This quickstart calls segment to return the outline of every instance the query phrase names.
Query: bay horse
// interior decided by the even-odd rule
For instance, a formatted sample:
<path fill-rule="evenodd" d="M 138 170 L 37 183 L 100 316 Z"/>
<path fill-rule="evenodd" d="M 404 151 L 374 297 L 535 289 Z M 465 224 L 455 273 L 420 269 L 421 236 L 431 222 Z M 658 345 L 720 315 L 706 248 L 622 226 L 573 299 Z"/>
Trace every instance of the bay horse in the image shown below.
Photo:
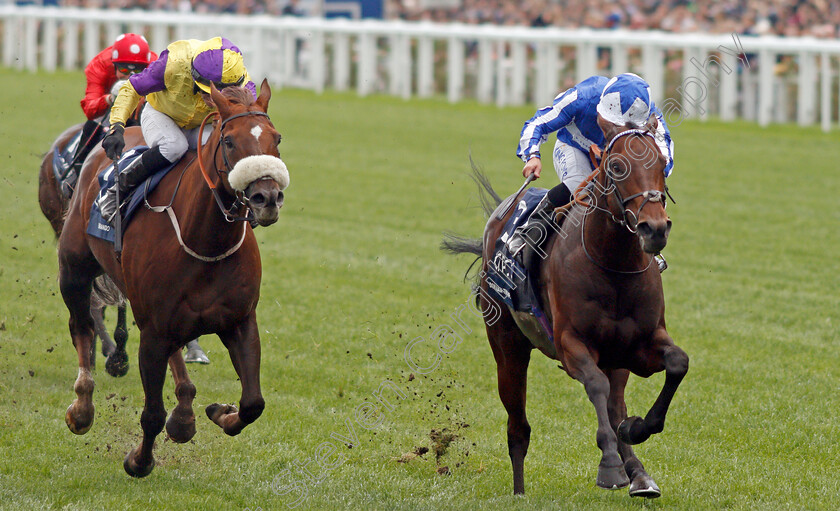
<path fill-rule="evenodd" d="M 220 92 L 211 87 L 211 98 L 217 108 L 216 121 L 206 143 L 199 146 L 194 159 L 183 158 L 146 197 L 146 208 L 139 208 L 124 233 L 121 257 L 117 255 L 112 244 L 85 234 L 93 201 L 99 193 L 96 175 L 110 163 L 100 145 L 86 159 L 59 241 L 59 278 L 61 293 L 70 313 L 69 330 L 79 356 L 79 371 L 74 387 L 77 397 L 66 411 L 65 420 L 72 433 L 85 434 L 94 422 L 93 387 L 87 354 L 92 335 L 92 321 L 88 310 L 93 279 L 104 271 L 128 297 L 140 333 L 139 366 L 146 402 L 140 420 L 143 434 L 141 443 L 126 455 L 123 467 L 133 477 L 146 477 L 154 469 L 153 445 L 165 424 L 169 438 L 180 443 L 189 441 L 195 433 L 195 417 L 191 406 L 196 390 L 187 373 L 180 349 L 190 340 L 204 334 L 217 334 L 227 349 L 242 386 L 239 408 L 228 404 L 209 404 L 206 415 L 228 435 L 236 435 L 261 415 L 265 405 L 260 388 L 260 341 L 256 315 L 261 277 L 261 259 L 249 218 L 265 227 L 277 222 L 290 176 L 276 148 L 281 138 L 267 114 L 271 92 L 266 80 L 262 82 L 257 100 L 243 87 L 229 87 Z M 172 371 L 178 403 L 167 421 L 162 395 L 167 362 Z M 136 146 L 144 142 L 139 128 L 125 129 L 126 147 Z"/>
<path fill-rule="evenodd" d="M 597 413 L 597 445 L 602 452 L 596 480 L 596 486 L 610 490 L 629 486 L 630 496 L 658 497 L 661 492 L 630 447 L 663 430 L 667 409 L 688 368 L 688 355 L 676 345 L 665 329 L 663 284 L 653 256 L 664 248 L 672 224 L 665 210 L 665 161 L 655 144 L 656 117 L 652 117 L 642 129 L 626 129 L 599 122 L 608 144 L 599 165 L 588 180 L 592 185 L 585 200 L 579 188 L 562 224 L 553 223 L 558 232 L 545 246 L 546 258 L 538 258 L 536 293 L 547 317 L 553 343 L 531 314 L 513 311 L 490 295 L 487 278 L 493 259 L 494 246 L 514 208 L 498 220 L 496 215 L 505 209 L 484 175 L 475 171 L 486 213 L 495 205 L 480 241 L 451 237 L 442 246 L 453 253 L 474 253 L 483 260 L 477 299 L 482 311 L 497 309 L 500 314 L 485 315 L 486 332 L 497 364 L 498 393 L 508 414 L 508 448 L 513 470 L 513 493 L 524 493 L 524 460 L 528 449 L 531 429 L 526 416 L 526 383 L 531 351 L 535 348 L 560 363 L 569 376 L 581 382 Z M 645 378 L 664 369 L 666 375 L 663 388 L 645 418 L 627 416 L 624 394 L 630 372 Z M 592 147 L 589 152 L 594 163 L 599 151 Z"/>
<path fill-rule="evenodd" d="M 96 339 L 100 338 L 102 354 L 107 357 L 105 370 L 114 377 L 126 375 L 128 368 L 128 359 L 125 349 L 128 337 L 125 299 L 110 279 L 104 275 L 96 279 L 92 296 L 90 312 L 93 318 L 95 334 L 91 343 L 91 365 L 95 367 L 96 355 Z M 53 155 L 56 150 L 61 151 L 81 132 L 84 124 L 80 123 L 67 129 L 59 135 L 43 158 L 39 170 L 39 179 L 38 198 L 41 211 L 50 223 L 57 240 L 61 233 L 69 206 L 70 200 L 61 190 L 61 186 L 57 179 L 53 170 Z M 104 323 L 103 317 L 105 305 L 117 306 L 117 323 L 112 340 Z M 87 142 L 83 140 L 79 144 Z"/>

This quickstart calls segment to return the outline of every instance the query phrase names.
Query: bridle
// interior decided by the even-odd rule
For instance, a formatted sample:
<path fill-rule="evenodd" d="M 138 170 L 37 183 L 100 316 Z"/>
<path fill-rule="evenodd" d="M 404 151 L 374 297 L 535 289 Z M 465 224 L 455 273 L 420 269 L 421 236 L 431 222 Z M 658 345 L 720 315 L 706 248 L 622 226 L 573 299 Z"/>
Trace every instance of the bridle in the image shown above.
<path fill-rule="evenodd" d="M 202 135 L 207 121 L 213 117 L 220 117 L 219 111 L 213 111 L 208 114 L 202 122 L 199 129 L 198 154 L 199 167 L 203 176 L 211 191 L 218 206 L 226 221 L 231 222 L 250 220 L 250 209 L 247 209 L 245 216 L 239 216 L 234 213 L 243 206 L 248 208 L 249 202 L 243 191 L 234 191 L 234 200 L 229 209 L 225 207 L 216 185 L 210 177 L 201 157 L 202 149 Z M 223 173 L 228 174 L 232 169 L 226 149 L 222 147 L 225 127 L 231 121 L 235 119 L 250 116 L 262 116 L 269 117 L 267 113 L 260 111 L 246 111 L 231 116 L 221 121 L 220 126 L 220 136 L 214 152 L 213 163 L 216 174 L 220 177 Z M 217 156 L 221 151 L 224 168 L 220 169 L 216 166 Z"/>
<path fill-rule="evenodd" d="M 630 129 L 616 134 L 608 144 L 603 154 L 600 171 L 604 173 L 606 182 L 606 189 L 611 190 L 611 194 L 618 202 L 622 211 L 621 218 L 617 217 L 611 210 L 607 209 L 610 214 L 610 218 L 616 223 L 626 228 L 631 234 L 637 234 L 638 218 L 643 208 L 649 202 L 653 203 L 662 202 L 664 208 L 667 204 L 666 194 L 670 198 L 666 184 L 664 191 L 652 189 L 633 194 L 624 198 L 621 193 L 612 172 L 607 168 L 610 160 L 610 152 L 618 139 L 625 136 L 634 134 L 652 138 L 655 143 L 655 138 L 651 131 L 644 129 Z M 635 212 L 627 207 L 629 203 L 639 197 L 644 198 Z M 629 222 L 628 215 L 632 215 L 633 221 Z"/>
<path fill-rule="evenodd" d="M 624 198 L 617 185 L 615 178 L 608 168 L 610 152 L 618 139 L 625 136 L 635 134 L 656 139 L 650 130 L 643 129 L 629 129 L 615 135 L 604 150 L 599 169 L 591 174 L 577 188 L 574 193 L 573 204 L 579 204 L 588 209 L 597 209 L 607 213 L 609 218 L 615 223 L 625 228 L 632 234 L 637 235 L 638 218 L 645 205 L 650 202 L 654 203 L 661 202 L 666 206 L 666 195 L 675 204 L 675 200 L 671 197 L 666 184 L 664 191 L 656 190 L 646 190 Z M 605 176 L 605 190 L 609 192 L 608 197 L 614 197 L 620 205 L 622 212 L 620 217 L 615 214 L 611 208 L 598 206 L 597 202 L 591 203 L 578 198 L 587 187 L 595 178 L 601 171 Z M 609 268 L 595 261 L 586 248 L 585 237 L 585 222 L 588 215 L 584 212 L 581 228 L 581 238 L 582 248 L 586 256 L 593 264 L 602 269 L 610 272 L 622 274 L 640 274 L 646 272 L 650 267 L 654 259 L 652 254 L 646 266 L 639 270 L 626 271 Z M 627 207 L 629 203 L 639 197 L 644 198 L 635 213 Z M 632 224 L 628 218 L 628 212 L 633 218 Z"/>

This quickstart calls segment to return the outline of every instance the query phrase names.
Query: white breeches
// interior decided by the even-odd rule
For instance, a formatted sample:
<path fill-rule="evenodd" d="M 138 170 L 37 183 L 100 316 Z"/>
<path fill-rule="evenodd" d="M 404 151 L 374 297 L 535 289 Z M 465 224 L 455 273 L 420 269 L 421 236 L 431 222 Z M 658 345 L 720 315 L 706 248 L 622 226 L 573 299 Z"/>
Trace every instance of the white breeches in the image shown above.
<path fill-rule="evenodd" d="M 567 188 L 573 193 L 581 182 L 594 170 L 589 159 L 589 155 L 578 149 L 559 140 L 555 144 L 553 155 L 553 159 L 555 170 L 562 183 L 566 184 Z"/>
<path fill-rule="evenodd" d="M 149 148 L 159 146 L 161 155 L 174 164 L 190 149 L 195 150 L 197 147 L 199 127 L 188 129 L 181 128 L 167 115 L 156 110 L 147 102 L 142 111 L 141 122 L 142 134 Z M 206 142 L 212 131 L 212 126 L 206 126 L 204 132 L 202 143 Z"/>

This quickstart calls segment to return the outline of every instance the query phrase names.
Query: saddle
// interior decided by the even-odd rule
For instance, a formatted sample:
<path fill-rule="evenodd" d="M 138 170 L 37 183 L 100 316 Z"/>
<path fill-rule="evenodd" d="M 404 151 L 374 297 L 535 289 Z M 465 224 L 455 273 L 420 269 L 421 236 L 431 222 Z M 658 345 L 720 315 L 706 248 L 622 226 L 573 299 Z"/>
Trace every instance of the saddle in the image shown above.
<path fill-rule="evenodd" d="M 97 177 L 100 191 L 94 199 L 86 232 L 92 236 L 114 243 L 115 239 L 114 229 L 102 216 L 99 206 L 99 201 L 105 194 L 107 189 L 115 184 L 118 176 L 113 163 L 101 171 Z M 154 190 L 162 179 L 177 163 L 173 163 L 162 168 L 149 177 L 141 184 L 130 191 L 128 197 L 121 198 L 122 205 L 120 209 L 122 216 L 122 235 L 126 232 L 128 225 L 134 214 L 144 202 L 149 193 Z M 122 171 L 125 167 L 149 148 L 145 146 L 136 146 L 123 154 L 119 161 L 119 171 Z"/>

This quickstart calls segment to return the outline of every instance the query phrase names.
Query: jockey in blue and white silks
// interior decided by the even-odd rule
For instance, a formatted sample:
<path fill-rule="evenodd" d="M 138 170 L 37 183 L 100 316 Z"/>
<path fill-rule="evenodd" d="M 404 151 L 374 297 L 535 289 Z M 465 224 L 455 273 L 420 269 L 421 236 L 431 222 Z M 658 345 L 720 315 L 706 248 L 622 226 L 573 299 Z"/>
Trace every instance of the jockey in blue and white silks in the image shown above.
<path fill-rule="evenodd" d="M 589 148 L 593 143 L 602 149 L 606 143 L 602 129 L 598 126 L 598 117 L 614 125 L 632 129 L 644 127 L 651 115 L 657 115 L 658 125 L 655 140 L 667 162 L 664 172 L 667 178 L 672 172 L 674 147 L 664 117 L 656 108 L 651 98 L 649 83 L 633 73 L 624 73 L 610 79 L 600 76 L 590 77 L 558 95 L 551 105 L 540 109 L 524 124 L 516 153 L 526 163 L 522 174 L 527 177 L 532 174 L 539 178 L 542 169 L 540 147 L 551 133 L 558 132 L 553 154 L 554 169 L 562 182 L 550 190 L 543 201 L 533 213 L 530 220 L 507 243 L 512 254 L 517 254 L 530 240 L 523 239 L 523 233 L 535 223 L 550 217 L 543 212 L 551 211 L 568 203 L 577 187 L 594 169 L 589 157 Z"/>

